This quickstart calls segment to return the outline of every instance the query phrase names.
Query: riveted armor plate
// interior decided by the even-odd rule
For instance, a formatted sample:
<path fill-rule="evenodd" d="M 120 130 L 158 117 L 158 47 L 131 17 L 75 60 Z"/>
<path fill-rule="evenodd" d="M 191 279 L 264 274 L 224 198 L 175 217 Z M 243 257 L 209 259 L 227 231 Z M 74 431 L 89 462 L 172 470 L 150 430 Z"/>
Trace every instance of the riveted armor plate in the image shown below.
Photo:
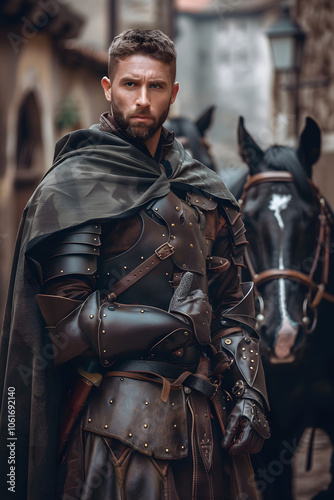
<path fill-rule="evenodd" d="M 117 439 L 145 455 L 153 456 L 159 459 L 180 459 L 186 457 L 188 453 L 188 441 L 185 394 L 182 388 L 171 390 L 167 402 L 161 400 L 162 384 L 137 380 L 125 377 L 111 377 L 104 378 L 99 389 L 89 403 L 84 422 L 84 429 L 91 432 Z"/>
<path fill-rule="evenodd" d="M 89 224 L 73 228 L 69 231 L 63 231 L 48 239 L 46 244 L 40 251 L 37 246 L 37 252 L 36 259 L 40 262 L 41 270 L 41 282 L 44 283 L 53 278 L 69 275 L 82 275 L 93 276 L 97 270 L 97 260 L 100 253 L 100 247 L 101 243 L 100 238 L 101 228 L 101 224 Z"/>

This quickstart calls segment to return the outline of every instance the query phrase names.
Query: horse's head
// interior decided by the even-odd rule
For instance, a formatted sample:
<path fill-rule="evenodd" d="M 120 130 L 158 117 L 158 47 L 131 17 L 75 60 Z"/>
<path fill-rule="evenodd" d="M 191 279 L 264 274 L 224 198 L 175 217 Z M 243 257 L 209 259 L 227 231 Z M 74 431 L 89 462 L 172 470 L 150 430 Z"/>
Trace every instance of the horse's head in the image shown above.
<path fill-rule="evenodd" d="M 263 152 L 245 128 L 241 117 L 238 130 L 239 150 L 242 158 L 249 165 L 250 175 L 244 187 L 242 198 L 242 214 L 246 229 L 249 243 L 247 261 L 250 273 L 256 287 L 257 299 L 258 327 L 262 342 L 263 353 L 274 363 L 293 362 L 303 346 L 306 332 L 310 331 L 315 324 L 316 310 L 309 307 L 317 291 L 316 284 L 321 283 L 325 273 L 326 233 L 328 226 L 325 203 L 312 182 L 312 165 L 319 159 L 321 136 L 319 127 L 312 119 L 308 118 L 297 149 L 275 145 Z"/>
<path fill-rule="evenodd" d="M 216 107 L 210 106 L 196 121 L 192 121 L 186 118 L 182 117 L 169 118 L 164 125 L 168 130 L 173 131 L 175 135 L 190 155 L 201 162 L 209 168 L 216 171 L 216 168 L 212 157 L 210 153 L 210 147 L 208 142 L 205 137 L 205 133 L 212 123 L 213 113 Z"/>

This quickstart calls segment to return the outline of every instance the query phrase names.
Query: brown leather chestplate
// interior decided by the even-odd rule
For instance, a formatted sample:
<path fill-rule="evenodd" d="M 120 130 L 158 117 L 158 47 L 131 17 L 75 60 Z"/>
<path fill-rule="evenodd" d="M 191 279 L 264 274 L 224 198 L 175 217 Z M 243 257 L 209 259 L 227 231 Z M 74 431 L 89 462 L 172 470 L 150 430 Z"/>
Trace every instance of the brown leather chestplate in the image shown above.
<path fill-rule="evenodd" d="M 206 260 L 210 253 L 210 242 L 204 238 L 205 224 L 205 217 L 201 209 L 212 210 L 216 207 L 216 202 L 209 200 L 203 196 L 187 194 L 187 204 L 171 192 L 166 196 L 154 201 L 150 206 L 140 212 L 142 223 L 142 232 L 139 239 L 131 248 L 119 255 L 106 259 L 102 262 L 99 270 L 98 287 L 102 293 L 113 289 L 113 285 L 123 278 L 152 255 L 163 244 L 168 242 L 173 247 L 174 251 L 172 255 L 159 263 L 156 267 L 120 295 L 118 300 L 123 303 L 150 305 L 167 310 L 173 293 L 173 286 L 175 274 L 179 274 L 185 271 L 194 271 L 200 278 L 202 291 L 207 292 L 206 267 Z M 154 215 L 150 217 L 149 212 Z"/>

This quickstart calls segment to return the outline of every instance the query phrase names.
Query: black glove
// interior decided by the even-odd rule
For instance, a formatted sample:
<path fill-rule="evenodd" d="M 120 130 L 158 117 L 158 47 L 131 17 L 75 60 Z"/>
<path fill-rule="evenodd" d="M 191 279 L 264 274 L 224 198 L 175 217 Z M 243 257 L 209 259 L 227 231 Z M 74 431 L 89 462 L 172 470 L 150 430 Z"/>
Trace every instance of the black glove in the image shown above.
<path fill-rule="evenodd" d="M 230 455 L 234 455 L 243 453 L 254 454 L 260 452 L 265 439 L 270 438 L 270 431 L 268 422 L 260 405 L 256 402 L 250 399 L 239 398 L 237 401 L 228 418 L 225 435 L 222 442 L 223 448 L 227 449 Z"/>
<path fill-rule="evenodd" d="M 182 318 L 193 326 L 194 333 L 198 342 L 202 345 L 207 344 L 210 340 L 212 309 L 207 296 L 200 287 L 200 283 L 201 277 L 191 272 L 185 272 L 183 275 L 179 285 L 175 291 L 170 303 L 169 310 L 170 313 Z"/>

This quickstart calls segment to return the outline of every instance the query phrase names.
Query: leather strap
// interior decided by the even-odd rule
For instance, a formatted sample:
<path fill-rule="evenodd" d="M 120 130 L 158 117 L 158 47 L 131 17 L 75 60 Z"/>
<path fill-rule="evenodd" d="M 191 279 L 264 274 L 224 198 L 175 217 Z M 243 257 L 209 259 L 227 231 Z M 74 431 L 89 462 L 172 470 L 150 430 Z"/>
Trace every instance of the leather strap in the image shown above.
<path fill-rule="evenodd" d="M 309 305 L 311 309 L 315 309 L 322 299 L 334 303 L 334 295 L 325 291 L 325 286 L 328 282 L 330 250 L 329 252 L 332 219 L 324 199 L 320 194 L 319 190 L 312 180 L 308 179 L 310 185 L 320 205 L 320 212 L 319 216 L 320 224 L 320 229 L 315 256 L 311 270 L 308 275 L 292 269 L 268 269 L 259 273 L 256 272 L 252 264 L 247 248 L 245 250 L 245 260 L 258 294 L 260 296 L 258 288 L 263 283 L 276 279 L 289 279 L 300 283 L 308 288 L 311 296 L 311 291 L 316 291 L 315 299 Z M 271 172 L 262 172 L 249 177 L 244 186 L 240 202 L 243 203 L 248 190 L 254 186 L 266 182 L 294 182 L 294 177 L 290 172 L 282 171 L 273 171 Z M 321 283 L 319 284 L 313 281 L 314 274 L 320 262 L 322 263 L 322 270 Z"/>
<path fill-rule="evenodd" d="M 112 366 L 116 371 L 131 372 L 142 373 L 142 372 L 154 374 L 167 378 L 175 379 L 179 379 L 185 371 L 184 368 L 180 368 L 166 363 L 144 360 L 131 360 L 127 361 L 121 361 Z M 181 381 L 186 386 L 197 391 L 202 393 L 210 399 L 214 397 L 218 390 L 219 386 L 210 382 L 199 375 L 194 374 L 190 372 L 187 372 L 187 377 Z M 113 371 L 107 376 L 112 376 Z"/>
<path fill-rule="evenodd" d="M 271 172 L 262 172 L 249 177 L 245 184 L 243 189 L 243 193 L 240 199 L 244 199 L 245 194 L 251 187 L 264 182 L 294 182 L 293 175 L 289 172 L 283 171 Z"/>
<path fill-rule="evenodd" d="M 207 472 L 209 473 L 212 467 L 213 447 L 213 439 L 211 421 L 211 414 L 209 402 L 202 394 L 195 391 L 190 394 L 190 401 L 194 415 L 195 432 L 197 444 L 203 463 Z"/>
<path fill-rule="evenodd" d="M 115 299 L 126 290 L 142 278 L 158 265 L 164 260 L 169 257 L 174 253 L 174 247 L 167 242 L 166 242 L 155 250 L 155 253 L 143 262 L 132 271 L 123 278 L 113 285 L 108 294 L 108 299 L 113 300 Z"/>

